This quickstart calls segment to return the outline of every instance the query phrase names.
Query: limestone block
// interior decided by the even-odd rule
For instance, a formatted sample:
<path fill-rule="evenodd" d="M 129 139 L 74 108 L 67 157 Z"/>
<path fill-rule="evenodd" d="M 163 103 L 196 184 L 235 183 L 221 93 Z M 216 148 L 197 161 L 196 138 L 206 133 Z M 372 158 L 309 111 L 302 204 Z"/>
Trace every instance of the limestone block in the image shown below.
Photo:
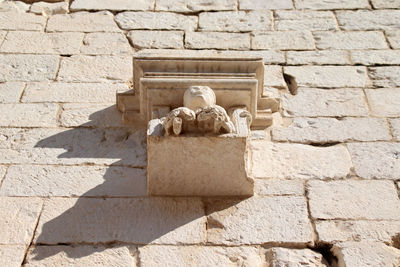
<path fill-rule="evenodd" d="M 191 31 L 197 29 L 198 18 L 195 16 L 185 16 L 185 15 L 166 12 L 123 12 L 115 15 L 115 20 L 122 29 L 129 30 L 143 29 L 156 30 L 187 30 Z"/>
<path fill-rule="evenodd" d="M 207 238 L 209 243 L 215 244 L 234 245 L 280 243 L 289 243 L 303 246 L 307 244 L 311 244 L 313 240 L 311 226 L 308 218 L 306 202 L 304 197 L 290 196 L 275 196 L 260 198 L 254 197 L 243 200 L 211 200 L 206 204 L 208 225 Z"/>
<path fill-rule="evenodd" d="M 329 31 L 330 30 L 337 30 L 338 26 L 336 22 L 336 19 L 333 13 L 328 11 L 275 11 L 275 25 L 276 29 L 280 31 L 291 30 L 310 30 L 314 31 L 323 30 Z"/>
<path fill-rule="evenodd" d="M 184 12 L 212 11 L 229 10 L 236 10 L 236 1 L 234 0 L 206 1 L 208 0 L 157 0 L 156 3 L 155 10 L 160 11 Z"/>
<path fill-rule="evenodd" d="M 373 241 L 384 242 L 388 243 L 392 242 L 392 237 L 398 233 L 398 229 L 400 229 L 400 221 L 345 221 L 337 220 L 339 221 L 315 221 L 316 229 L 320 241 L 328 243 L 332 243 L 350 241 L 362 241 L 366 240 Z"/>
<path fill-rule="evenodd" d="M 36 16 L 38 15 L 28 13 L 12 12 L 0 12 L 0 29 L 9 30 L 21 30 L 38 31 L 42 31 L 46 24 L 46 18 L 41 16 Z"/>
<path fill-rule="evenodd" d="M 16 82 L 6 82 L 4 83 L 0 83 L 0 103 L 14 103 L 19 102 L 22 92 L 25 86 L 24 83 Z"/>
<path fill-rule="evenodd" d="M 390 121 L 389 119 L 393 135 L 395 139 L 400 141 L 400 119 L 391 119 Z"/>
<path fill-rule="evenodd" d="M 71 11 L 90 10 L 110 10 L 114 11 L 133 10 L 153 10 L 155 0 L 136 0 L 134 1 L 116 0 L 74 0 L 71 5 Z"/>
<path fill-rule="evenodd" d="M 299 180 L 294 180 L 272 179 L 255 179 L 254 188 L 256 194 L 262 196 L 287 196 L 296 195 L 300 196 L 304 194 L 304 188 L 303 181 Z"/>
<path fill-rule="evenodd" d="M 58 198 L 46 200 L 33 242 L 43 244 L 74 243 L 95 243 L 122 242 L 140 244 L 196 244 L 205 242 L 205 221 L 203 205 L 199 198 L 115 198 L 97 199 L 91 198 L 69 199 Z"/>
<path fill-rule="evenodd" d="M 370 7 L 368 1 L 369 0 L 331 0 L 327 1 L 313 0 L 295 0 L 294 2 L 297 9 L 313 9 L 317 10 L 338 9 L 351 9 L 364 8 L 368 8 Z"/>
<path fill-rule="evenodd" d="M 201 246 L 157 246 L 147 245 L 139 248 L 140 258 L 140 266 L 146 267 L 149 266 L 193 266 L 191 267 L 200 266 L 258 266 L 262 263 L 257 248 L 251 247 L 223 247 Z"/>
<path fill-rule="evenodd" d="M 83 54 L 97 55 L 104 54 L 127 54 L 133 52 L 126 37 L 121 33 L 87 33 L 83 41 L 83 45 L 80 48 L 80 53 Z"/>
<path fill-rule="evenodd" d="M 121 31 L 116 24 L 111 13 L 107 12 L 87 13 L 89 12 L 76 12 L 78 13 L 64 14 L 57 14 L 50 17 L 47 24 L 46 30 L 49 32 L 121 32 Z"/>
<path fill-rule="evenodd" d="M 377 87 L 399 87 L 400 85 L 400 67 L 398 66 L 391 66 L 387 67 L 372 67 L 368 70 L 370 70 L 370 75 L 373 80 L 373 84 Z"/>
<path fill-rule="evenodd" d="M 398 22 L 400 19 L 400 10 L 358 10 L 356 11 L 339 11 L 336 13 L 339 24 L 343 30 L 380 30 L 397 28 L 399 27 Z"/>
<path fill-rule="evenodd" d="M 64 1 L 62 2 L 53 3 L 41 2 L 36 2 L 32 4 L 30 8 L 30 12 L 33 13 L 40 15 L 47 16 L 58 14 L 65 14 L 69 12 L 69 9 L 68 2 Z"/>
<path fill-rule="evenodd" d="M 13 81 L 44 81 L 51 80 L 55 79 L 59 61 L 59 57 L 55 55 L 24 55 L 4 54 L 0 54 L 0 82 Z"/>
<path fill-rule="evenodd" d="M 360 50 L 358 51 L 352 51 L 351 54 L 351 58 L 353 62 L 357 64 L 370 65 L 384 64 L 385 65 L 399 65 L 400 63 L 400 51 L 398 50 Z"/>
<path fill-rule="evenodd" d="M 131 43 L 136 48 L 159 48 L 163 49 L 170 48 L 179 49 L 183 49 L 183 39 L 184 31 L 144 31 L 138 30 L 136 31 L 129 31 L 128 37 Z"/>
<path fill-rule="evenodd" d="M 298 249 L 276 248 L 270 248 L 265 251 L 265 255 L 266 261 L 268 265 L 267 266 L 275 267 L 282 266 L 302 266 L 323 267 L 328 267 L 329 265 L 324 258 L 322 254 L 313 251 L 309 249 Z"/>
<path fill-rule="evenodd" d="M 23 13 L 28 11 L 30 7 L 30 5 L 25 3 L 21 1 L 1 1 L 0 4 L 0 12 L 16 12 Z"/>
<path fill-rule="evenodd" d="M 375 9 L 384 8 L 399 8 L 400 6 L 400 0 L 372 0 L 372 4 Z"/>
<path fill-rule="evenodd" d="M 283 77 L 282 67 L 280 66 L 269 65 L 264 67 L 264 86 L 282 88 L 287 88 L 287 86 Z"/>
<path fill-rule="evenodd" d="M 287 128 L 274 128 L 272 131 L 272 139 L 276 141 L 307 143 L 328 143 L 352 141 L 374 141 L 391 140 L 391 136 L 389 130 L 386 120 L 378 118 L 344 118 L 340 119 L 334 118 L 294 118 L 292 124 Z"/>
<path fill-rule="evenodd" d="M 400 116 L 400 89 L 396 88 L 397 89 L 369 89 L 365 90 L 369 105 L 373 114 L 378 116 L 387 117 L 395 117 Z"/>
<path fill-rule="evenodd" d="M 250 48 L 250 34 L 238 33 L 214 32 L 187 32 L 185 36 L 185 47 L 192 49 L 227 49 L 244 50 Z"/>
<path fill-rule="evenodd" d="M 21 266 L 24 260 L 25 252 L 25 245 L 0 245 L 0 265 L 6 267 L 17 267 Z"/>
<path fill-rule="evenodd" d="M 7 168 L 7 166 L 4 166 L 0 165 L 0 181 L 2 181 L 6 172 Z"/>
<path fill-rule="evenodd" d="M 56 166 L 18 165 L 12 166 L 8 169 L 7 175 L 3 182 L 0 195 L 7 196 L 38 196 L 43 197 L 58 196 L 62 197 L 81 196 L 126 197 L 146 196 L 146 175 L 144 170 L 136 168 L 119 167 L 115 166 L 111 167 L 89 166 Z"/>
<path fill-rule="evenodd" d="M 310 211 L 313 218 L 320 219 L 340 219 L 363 220 L 399 220 L 400 216 L 400 202 L 397 196 L 397 192 L 392 181 L 388 181 L 345 180 L 347 181 L 308 181 Z"/>
<path fill-rule="evenodd" d="M 338 267 L 347 267 L 370 266 L 382 267 L 391 266 L 397 266 L 400 262 L 400 250 L 393 247 L 388 246 L 382 243 L 372 242 L 347 242 L 343 243 L 335 244 L 331 250 L 338 260 Z"/>
<path fill-rule="evenodd" d="M 395 49 L 399 49 L 400 47 L 400 30 L 388 30 L 384 32 L 386 32 L 386 35 L 391 47 Z"/>
<path fill-rule="evenodd" d="M 122 125 L 121 115 L 115 105 L 109 104 L 85 104 L 64 104 L 60 119 L 60 124 L 65 127 L 76 127 L 80 126 L 91 127 L 124 127 L 123 123 Z"/>
<path fill-rule="evenodd" d="M 84 246 L 38 246 L 29 249 L 26 260 L 24 265 L 28 267 L 40 267 L 63 266 L 98 266 L 121 267 L 119 266 L 134 267 L 136 266 L 136 258 L 134 257 L 135 249 L 131 247 L 125 246 L 118 247 L 90 246 L 82 245 Z"/>
<path fill-rule="evenodd" d="M 325 31 L 323 32 L 314 32 L 314 36 L 316 41 L 317 48 L 322 49 L 344 49 L 348 50 L 353 49 L 383 49 L 388 48 L 385 38 L 384 33 L 377 31 L 370 31 L 360 32 L 362 31 L 346 32 L 342 31 L 332 32 Z"/>
<path fill-rule="evenodd" d="M 320 116 L 329 117 L 358 116 L 368 116 L 368 110 L 365 102 L 363 90 L 357 89 L 337 89 L 333 90 L 313 89 L 299 89 L 297 96 L 292 96 L 287 94 L 282 97 L 283 115 L 291 117 L 299 117 L 303 116 L 312 117 L 316 117 Z"/>
<path fill-rule="evenodd" d="M 318 51 L 287 51 L 287 63 L 291 65 L 344 65 L 351 64 L 351 63 L 348 51 L 338 50 L 322 50 Z"/>
<path fill-rule="evenodd" d="M 314 41 L 312 34 L 308 31 L 279 31 L 275 32 L 269 32 L 257 33 L 252 39 L 252 49 L 264 49 L 287 50 L 310 50 L 315 49 Z"/>
<path fill-rule="evenodd" d="M 0 114 L 3 114 L 0 118 L 0 126 L 13 127 L 56 127 L 56 119 L 59 106 L 55 104 L 18 104 L 0 104 Z"/>
<path fill-rule="evenodd" d="M 83 33 L 49 33 L 26 31 L 10 31 L 7 35 L 1 47 L 0 52 L 13 53 L 42 54 L 75 54 L 79 53 L 79 49 L 81 46 L 83 38 Z"/>
<path fill-rule="evenodd" d="M 251 11 L 247 12 L 243 11 L 230 11 L 226 12 L 208 12 L 200 13 L 199 18 L 199 29 L 206 31 L 219 31 L 234 32 L 259 31 L 263 31 L 272 30 L 272 13 L 264 11 Z"/>
<path fill-rule="evenodd" d="M 270 10 L 281 9 L 292 9 L 293 5 L 292 1 L 288 0 L 273 0 L 269 1 L 257 0 L 239 0 L 239 9 L 242 10 L 253 10 L 266 9 Z"/>
<path fill-rule="evenodd" d="M 60 68 L 57 79 L 58 81 L 67 82 L 126 82 L 132 77 L 133 69 L 131 56 L 90 56 L 77 55 L 64 58 L 61 61 Z"/>
<path fill-rule="evenodd" d="M 399 179 L 400 175 L 400 160 L 398 156 L 400 152 L 400 143 L 379 142 L 381 143 L 351 143 L 347 145 L 351 154 L 355 169 L 357 175 L 363 178 L 374 179 Z"/>
<path fill-rule="evenodd" d="M 349 172 L 352 165 L 349 154 L 344 146 L 318 147 L 296 144 L 273 143 L 262 140 L 251 141 L 252 157 L 252 175 L 256 178 L 305 179 L 316 178 L 320 179 L 337 178 L 345 177 Z M 318 162 L 317 167 L 315 162 Z"/>
<path fill-rule="evenodd" d="M 7 34 L 7 31 L 1 31 L 0 29 L 0 46 L 1 48 L 1 43 L 2 45 L 4 39 Z"/>
<path fill-rule="evenodd" d="M 0 244 L 14 244 L 29 245 L 33 235 L 34 231 L 42 206 L 42 200 L 38 198 L 16 198 L 0 197 Z"/>

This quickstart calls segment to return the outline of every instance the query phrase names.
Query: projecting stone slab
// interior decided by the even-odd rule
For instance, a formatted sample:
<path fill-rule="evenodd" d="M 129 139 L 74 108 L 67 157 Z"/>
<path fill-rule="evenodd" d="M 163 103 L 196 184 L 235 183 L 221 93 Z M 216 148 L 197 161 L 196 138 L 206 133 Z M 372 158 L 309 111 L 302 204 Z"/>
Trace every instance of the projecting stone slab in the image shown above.
<path fill-rule="evenodd" d="M 83 45 L 80 48 L 80 53 L 83 54 L 97 55 L 106 54 L 128 54 L 132 52 L 132 50 L 127 39 L 124 34 L 120 33 L 87 33 L 83 41 Z"/>
<path fill-rule="evenodd" d="M 205 0 L 157 0 L 155 10 L 163 11 L 182 12 L 188 12 L 209 11 L 232 10 L 236 10 L 236 1 L 234 0 L 207 1 Z"/>
<path fill-rule="evenodd" d="M 257 33 L 252 39 L 252 48 L 257 50 L 262 49 L 289 50 L 310 50 L 315 49 L 314 41 L 311 32 L 307 31 L 271 31 L 269 32 L 261 33 Z"/>
<path fill-rule="evenodd" d="M 131 10 L 153 10 L 155 0 L 137 0 L 133 1 L 117 0 L 74 0 L 71 5 L 71 11 L 88 10 L 110 10 L 114 11 Z"/>
<path fill-rule="evenodd" d="M 395 117 L 400 116 L 400 87 L 395 89 L 373 89 L 375 90 L 369 89 L 365 90 L 367 98 L 373 114 L 378 116 L 387 117 Z"/>
<path fill-rule="evenodd" d="M 292 1 L 288 0 L 273 0 L 269 1 L 259 0 L 239 0 L 239 9 L 244 10 L 256 10 L 265 9 L 269 10 L 282 9 L 292 9 L 293 5 Z"/>
<path fill-rule="evenodd" d="M 398 66 L 391 66 L 387 67 L 373 67 L 369 68 L 370 72 L 370 75 L 373 80 L 373 84 L 378 87 L 399 87 L 400 85 L 400 67 Z"/>
<path fill-rule="evenodd" d="M 3 114 L 0 118 L 0 126 L 13 127 L 56 127 L 56 120 L 58 109 L 58 105 L 54 104 L 31 104 L 19 103 L 17 104 L 0 104 L 0 114 Z"/>
<path fill-rule="evenodd" d="M 38 16 L 34 14 L 18 12 L 0 12 L 0 29 L 9 30 L 19 30 L 38 31 L 42 31 L 46 23 L 46 17 Z"/>
<path fill-rule="evenodd" d="M 298 249 L 276 248 L 272 248 L 265 251 L 265 256 L 268 266 L 299 266 L 322 267 L 328 267 L 329 265 L 324 258 L 322 254 L 313 251 L 309 249 Z"/>
<path fill-rule="evenodd" d="M 400 141 L 400 119 L 393 119 L 389 120 L 390 122 L 390 123 L 392 130 L 393 135 L 395 139 Z"/>
<path fill-rule="evenodd" d="M 0 245 L 0 264 L 1 266 L 12 267 L 17 267 L 21 266 L 24 260 L 25 252 L 25 245 Z"/>
<path fill-rule="evenodd" d="M 300 196 L 304 194 L 304 188 L 303 181 L 299 180 L 294 180 L 272 179 L 255 179 L 255 183 L 254 188 L 256 194 L 263 196 L 276 195 L 276 196 L 281 195 L 287 196 L 292 195 L 298 195 Z"/>
<path fill-rule="evenodd" d="M 24 88 L 24 83 L 14 82 L 6 82 L 4 83 L 0 83 L 0 103 L 14 103 L 19 102 L 20 97 Z"/>

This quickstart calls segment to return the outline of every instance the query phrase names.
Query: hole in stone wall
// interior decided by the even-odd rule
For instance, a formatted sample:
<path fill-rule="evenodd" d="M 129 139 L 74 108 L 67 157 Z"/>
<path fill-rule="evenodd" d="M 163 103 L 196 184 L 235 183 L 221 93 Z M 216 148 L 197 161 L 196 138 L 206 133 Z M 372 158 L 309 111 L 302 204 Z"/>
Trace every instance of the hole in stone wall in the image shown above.
<path fill-rule="evenodd" d="M 396 247 L 394 248 L 400 249 L 400 233 L 396 234 L 396 235 L 392 237 L 392 241 L 391 246 Z"/>
<path fill-rule="evenodd" d="M 296 81 L 295 77 L 292 76 L 288 74 L 283 74 L 285 82 L 286 83 L 289 90 L 292 95 L 296 95 L 298 90 L 297 82 Z"/>
<path fill-rule="evenodd" d="M 331 267 L 332 266 L 337 266 L 338 262 L 337 258 L 336 257 L 332 252 L 331 250 L 333 246 L 332 244 L 320 243 L 318 243 L 314 248 L 310 248 L 313 250 L 321 254 Z"/>

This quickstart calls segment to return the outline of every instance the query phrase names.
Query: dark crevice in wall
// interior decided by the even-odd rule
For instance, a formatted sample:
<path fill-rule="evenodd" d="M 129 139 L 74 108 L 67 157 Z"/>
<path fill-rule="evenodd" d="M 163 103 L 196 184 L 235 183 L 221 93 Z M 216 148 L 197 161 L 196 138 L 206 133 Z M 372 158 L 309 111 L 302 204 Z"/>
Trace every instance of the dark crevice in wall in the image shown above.
<path fill-rule="evenodd" d="M 292 76 L 288 74 L 283 74 L 285 82 L 286 83 L 289 90 L 292 95 L 296 95 L 298 91 L 298 86 L 295 77 Z"/>
<path fill-rule="evenodd" d="M 337 257 L 333 254 L 331 250 L 333 246 L 332 244 L 322 243 L 318 243 L 320 244 L 316 244 L 316 246 L 312 248 L 309 248 L 316 252 L 320 253 L 331 267 L 336 267 L 338 263 L 338 261 Z"/>

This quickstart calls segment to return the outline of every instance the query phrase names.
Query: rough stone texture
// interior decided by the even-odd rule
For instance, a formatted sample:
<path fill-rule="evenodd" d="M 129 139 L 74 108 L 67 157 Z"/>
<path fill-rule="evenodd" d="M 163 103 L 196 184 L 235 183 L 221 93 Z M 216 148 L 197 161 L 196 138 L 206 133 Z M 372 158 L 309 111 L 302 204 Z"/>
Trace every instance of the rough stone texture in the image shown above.
<path fill-rule="evenodd" d="M 302 181 L 298 180 L 294 180 L 272 179 L 255 179 L 255 183 L 254 188 L 255 193 L 261 196 L 280 195 L 285 196 L 294 195 L 298 195 L 300 196 L 304 194 L 304 186 Z"/>
<path fill-rule="evenodd" d="M 77 104 L 73 103 L 63 105 L 63 109 L 60 118 L 60 124 L 65 127 L 76 127 L 80 126 L 91 127 L 124 127 L 123 123 L 122 125 L 121 115 L 117 108 L 114 104 Z"/>
<path fill-rule="evenodd" d="M 50 32 L 120 32 L 121 30 L 117 26 L 113 19 L 112 13 L 106 12 L 89 13 L 87 12 L 77 12 L 79 13 L 63 14 L 58 14 L 50 17 L 47 24 L 46 30 Z"/>
<path fill-rule="evenodd" d="M 366 240 L 392 243 L 392 237 L 395 236 L 400 228 L 400 221 L 340 221 L 315 221 L 316 229 L 320 241 L 329 243 L 351 241 L 359 241 Z"/>
<path fill-rule="evenodd" d="M 283 115 L 291 117 L 316 117 L 320 116 L 329 117 L 360 116 L 368 116 L 368 112 L 365 101 L 363 91 L 359 89 L 337 89 L 333 90 L 313 89 L 300 89 L 296 96 L 292 96 L 287 94 L 282 97 Z"/>
<path fill-rule="evenodd" d="M 313 241 L 311 226 L 307 214 L 306 200 L 302 197 L 292 196 L 277 196 L 261 198 L 254 197 L 242 201 L 218 200 L 211 201 L 206 204 L 208 225 L 207 237 L 207 241 L 213 244 L 241 245 L 244 244 L 286 243 L 295 243 L 301 245 L 309 244 Z"/>
<path fill-rule="evenodd" d="M 377 87 L 396 87 L 396 86 L 400 87 L 400 67 L 398 66 L 391 66 L 389 67 L 374 67 L 369 69 L 370 71 L 370 76 L 373 80 L 373 84 Z"/>
<path fill-rule="evenodd" d="M 166 48 L 183 49 L 183 39 L 184 31 L 130 31 L 128 35 L 129 40 L 130 40 L 134 47 L 139 48 L 159 48 L 164 49 Z"/>
<path fill-rule="evenodd" d="M 205 241 L 205 220 L 202 202 L 196 198 L 185 199 L 161 198 L 123 199 L 113 198 L 101 199 L 81 198 L 79 199 L 51 199 L 45 202 L 44 207 L 35 236 L 35 243 L 47 244 L 88 242 L 89 243 L 103 243 L 116 241 L 140 244 L 154 243 L 159 244 L 195 244 Z"/>
<path fill-rule="evenodd" d="M 400 119 L 391 119 L 390 121 L 389 119 L 393 135 L 395 139 L 400 141 Z"/>
<path fill-rule="evenodd" d="M 358 51 L 352 51 L 351 54 L 351 58 L 353 62 L 357 64 L 370 65 L 382 64 L 395 65 L 399 65 L 400 63 L 400 50 L 362 50 Z"/>
<path fill-rule="evenodd" d="M 349 53 L 347 51 L 339 50 L 323 50 L 319 51 L 287 51 L 287 63 L 291 65 L 344 65 L 351 64 Z"/>
<path fill-rule="evenodd" d="M 0 12 L 0 29 L 11 30 L 20 30 L 39 31 L 43 30 L 46 23 L 46 17 L 37 16 L 33 14 L 26 13 L 8 12 Z"/>
<path fill-rule="evenodd" d="M 258 253 L 258 249 L 253 247 L 231 247 L 183 246 L 179 247 L 175 246 L 157 246 L 147 245 L 139 248 L 140 260 L 140 266 L 146 267 L 149 266 L 198 266 L 258 266 L 263 263 Z"/>
<path fill-rule="evenodd" d="M 384 34 L 378 31 L 374 31 L 358 32 L 360 31 L 348 32 L 341 31 L 333 32 L 327 32 L 314 32 L 314 36 L 316 41 L 317 48 L 322 49 L 379 49 L 383 49 L 388 48 L 385 38 Z"/>
<path fill-rule="evenodd" d="M 197 28 L 198 18 L 195 16 L 186 16 L 179 14 L 164 12 L 123 12 L 115 15 L 115 20 L 122 29 L 129 30 L 137 29 L 166 30 L 193 30 Z"/>
<path fill-rule="evenodd" d="M 0 52 L 13 53 L 43 54 L 75 54 L 79 53 L 79 49 L 81 45 L 83 37 L 83 33 L 54 33 L 32 32 L 27 31 L 23 32 L 17 31 L 8 33 L 1 47 Z"/>
<path fill-rule="evenodd" d="M 42 207 L 42 200 L 35 198 L 16 198 L 0 197 L 0 244 L 16 244 L 29 245 Z"/>
<path fill-rule="evenodd" d="M 6 172 L 7 166 L 4 166 L 0 165 L 0 181 L 2 181 Z"/>
<path fill-rule="evenodd" d="M 20 98 L 25 85 L 24 83 L 16 82 L 7 82 L 5 83 L 0 83 L 0 103 L 14 103 L 18 102 Z"/>
<path fill-rule="evenodd" d="M 357 67 L 349 66 L 303 66 L 299 67 L 284 67 L 284 73 L 294 76 L 299 87 L 300 86 L 321 87 L 325 88 L 346 87 L 365 87 L 370 83 L 368 77 L 366 68 L 361 66 L 355 66 Z"/>
<path fill-rule="evenodd" d="M 22 265 L 24 259 L 25 253 L 25 245 L 0 245 L 0 265 L 6 267 L 18 267 Z"/>
<path fill-rule="evenodd" d="M 78 246 L 74 247 L 68 246 L 36 246 L 28 251 L 26 262 L 23 266 L 36 267 L 67 266 L 104 266 L 117 267 L 121 266 L 132 267 L 136 266 L 136 259 L 134 256 L 135 249 L 127 246 L 115 247 L 93 246 Z"/>
<path fill-rule="evenodd" d="M 269 1 L 259 0 L 239 0 L 239 9 L 244 10 L 254 10 L 265 9 L 269 10 L 282 9 L 292 9 L 293 5 L 292 1 L 288 0 L 273 0 Z"/>
<path fill-rule="evenodd" d="M 373 89 L 365 90 L 366 94 L 372 113 L 377 116 L 390 117 L 396 117 L 400 116 L 400 87 L 395 89 Z"/>
<path fill-rule="evenodd" d="M 252 39 L 252 49 L 265 49 L 288 50 L 306 50 L 315 48 L 314 41 L 312 35 L 309 31 L 281 31 L 277 32 L 271 32 L 257 33 Z"/>
<path fill-rule="evenodd" d="M 400 30 L 388 30 L 384 32 L 386 32 L 386 35 L 391 47 L 395 49 L 399 49 L 400 47 Z"/>
<path fill-rule="evenodd" d="M 244 50 L 250 48 L 250 37 L 248 34 L 236 33 L 209 32 L 208 32 L 187 32 L 185 36 L 185 48 L 202 49 L 212 48 L 217 49 L 229 49 Z"/>
<path fill-rule="evenodd" d="M 234 0 L 206 1 L 208 0 L 157 0 L 156 3 L 155 10 L 160 11 L 184 12 L 212 11 L 236 10 L 236 1 Z"/>
<path fill-rule="evenodd" d="M 126 54 L 131 53 L 132 50 L 126 37 L 121 33 L 87 33 L 83 41 L 83 45 L 80 48 L 80 53 L 85 54 L 97 55 L 102 54 Z"/>
<path fill-rule="evenodd" d="M 329 265 L 322 255 L 309 249 L 298 249 L 276 248 L 272 248 L 265 251 L 265 255 L 268 266 L 276 267 L 281 266 L 300 266 L 325 267 L 329 266 Z"/>
<path fill-rule="evenodd" d="M 357 175 L 363 178 L 374 179 L 400 179 L 400 143 L 389 143 L 381 142 L 379 143 L 353 143 L 347 145 L 351 154 L 355 169 Z"/>
<path fill-rule="evenodd" d="M 132 60 L 131 56 L 85 56 L 78 55 L 70 57 L 64 58 L 61 61 L 60 68 L 57 79 L 58 81 L 67 82 L 122 82 L 126 82 L 132 77 L 133 71 Z"/>
<path fill-rule="evenodd" d="M 133 1 L 117 0 L 74 0 L 71 5 L 71 11 L 88 10 L 110 10 L 114 11 L 131 10 L 153 10 L 155 0 L 137 0 Z"/>
<path fill-rule="evenodd" d="M 311 216 L 318 219 L 350 219 L 355 220 L 360 219 L 364 220 L 368 219 L 375 220 L 400 220 L 400 203 L 393 182 L 389 181 L 373 181 L 347 180 L 345 181 L 311 181 L 308 183 L 309 201 Z"/>
<path fill-rule="evenodd" d="M 30 7 L 30 5 L 25 3 L 21 1 L 4 1 L 2 0 L 0 3 L 0 12 L 18 12 L 22 13 L 28 11 Z"/>
<path fill-rule="evenodd" d="M 31 13 L 40 14 L 44 16 L 48 16 L 58 14 L 64 14 L 68 13 L 69 9 L 69 7 L 68 2 L 63 1 L 65 2 L 52 3 L 42 2 L 36 2 L 31 5 L 30 10 Z"/>
<path fill-rule="evenodd" d="M 373 7 L 377 9 L 380 8 L 400 8 L 400 0 L 371 0 Z"/>
<path fill-rule="evenodd" d="M 346 176 L 349 172 L 352 165 L 349 155 L 345 147 L 341 145 L 329 147 L 315 147 L 306 145 L 273 143 L 261 140 L 261 141 L 251 141 L 252 157 L 252 175 L 256 178 L 281 178 L 304 179 L 317 178 L 321 179 L 328 178 L 341 178 Z M 318 160 L 318 165 L 314 164 Z"/>
<path fill-rule="evenodd" d="M 400 250 L 393 247 L 388 246 L 382 243 L 372 242 L 346 242 L 344 243 L 335 244 L 331 250 L 338 259 L 338 266 L 341 267 L 376 266 L 376 267 L 397 266 L 400 264 Z"/>
<path fill-rule="evenodd" d="M 325 1 L 317 0 L 295 0 L 295 7 L 298 9 L 314 9 L 318 10 L 333 9 L 351 9 L 364 8 L 368 8 L 370 7 L 368 1 L 369 0 L 323 0 Z"/>
<path fill-rule="evenodd" d="M 55 79 L 56 73 L 58 66 L 59 61 L 59 57 L 54 55 L 24 55 L 4 54 L 0 54 L 0 82 L 13 81 L 42 81 L 51 80 Z"/>
<path fill-rule="evenodd" d="M 56 118 L 58 109 L 58 105 L 54 104 L 0 104 L 0 114 L 3 114 L 0 118 L 0 126 L 13 127 L 52 127 L 56 126 Z"/>
<path fill-rule="evenodd" d="M 344 118 L 340 119 L 332 118 L 294 118 L 292 124 L 287 128 L 276 128 L 272 130 L 272 139 L 278 141 L 308 143 L 328 143 L 354 141 L 374 141 L 391 140 L 391 136 L 389 130 L 386 120 L 378 118 Z"/>
<path fill-rule="evenodd" d="M 0 46 L 1 48 L 1 44 L 2 44 L 7 33 L 7 31 L 0 31 Z"/>
<path fill-rule="evenodd" d="M 339 11 L 336 13 L 339 24 L 343 30 L 363 30 L 386 29 L 399 28 L 398 22 L 400 19 L 400 10 L 375 10 L 371 11 L 367 10 L 360 10 L 356 11 Z"/>
<path fill-rule="evenodd" d="M 280 88 L 286 88 L 287 86 L 283 77 L 282 68 L 281 66 L 277 66 L 269 65 L 270 66 L 265 66 L 264 71 L 264 86 L 268 86 Z"/>
<path fill-rule="evenodd" d="M 336 18 L 332 12 L 322 11 L 323 12 L 315 11 L 275 11 L 275 28 L 280 31 L 291 30 L 311 30 L 316 31 L 321 30 L 337 30 L 338 26 L 336 22 Z"/>

